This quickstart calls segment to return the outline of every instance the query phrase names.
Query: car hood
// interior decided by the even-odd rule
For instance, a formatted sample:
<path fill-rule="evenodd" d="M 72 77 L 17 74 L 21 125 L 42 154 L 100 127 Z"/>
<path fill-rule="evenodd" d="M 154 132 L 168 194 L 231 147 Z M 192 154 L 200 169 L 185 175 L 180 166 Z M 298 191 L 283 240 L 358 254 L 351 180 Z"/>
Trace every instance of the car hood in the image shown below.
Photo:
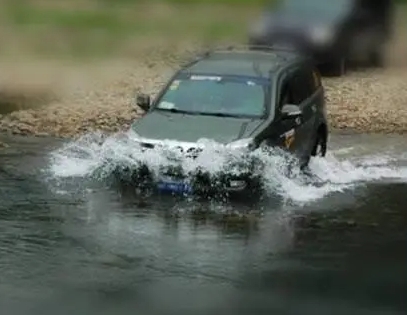
<path fill-rule="evenodd" d="M 190 115 L 175 113 L 151 112 L 141 118 L 132 125 L 132 130 L 137 133 L 140 137 L 155 140 L 173 140 L 185 142 L 195 142 L 201 139 L 210 139 L 225 144 L 235 140 L 250 137 L 252 133 L 264 120 L 254 119 L 229 118 L 197 115 Z"/>

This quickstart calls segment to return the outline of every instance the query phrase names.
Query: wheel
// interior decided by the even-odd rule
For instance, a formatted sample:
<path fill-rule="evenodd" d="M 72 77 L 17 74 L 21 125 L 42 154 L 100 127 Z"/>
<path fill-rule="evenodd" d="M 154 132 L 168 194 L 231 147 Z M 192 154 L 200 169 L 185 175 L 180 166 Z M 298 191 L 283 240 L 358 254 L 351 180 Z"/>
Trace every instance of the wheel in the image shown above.
<path fill-rule="evenodd" d="M 327 140 L 323 133 L 321 132 L 319 132 L 315 140 L 313 150 L 312 148 L 311 156 L 314 156 L 325 157 L 327 149 Z"/>
<path fill-rule="evenodd" d="M 311 155 L 309 155 L 303 158 L 300 163 L 300 169 L 304 171 L 305 170 L 307 169 L 311 157 L 317 157 L 315 156 L 321 157 L 325 157 L 327 149 L 327 140 L 323 132 L 318 132 L 316 139 L 315 139 L 313 148 L 311 152 Z"/>
<path fill-rule="evenodd" d="M 338 57 L 331 61 L 328 66 L 329 68 L 328 70 L 330 75 L 339 77 L 346 74 L 346 58 L 344 57 Z"/>
<path fill-rule="evenodd" d="M 384 67 L 385 60 L 385 56 L 384 47 L 381 46 L 383 45 L 378 45 L 373 48 L 372 49 L 368 57 L 368 66 L 370 67 L 379 68 Z"/>

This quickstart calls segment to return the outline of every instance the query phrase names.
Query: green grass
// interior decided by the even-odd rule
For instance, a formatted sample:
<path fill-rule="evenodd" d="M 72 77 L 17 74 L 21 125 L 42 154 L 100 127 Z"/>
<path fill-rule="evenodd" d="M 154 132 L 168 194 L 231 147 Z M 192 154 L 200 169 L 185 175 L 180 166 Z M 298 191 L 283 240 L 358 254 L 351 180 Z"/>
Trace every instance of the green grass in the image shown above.
<path fill-rule="evenodd" d="M 34 0 L 0 0 L 0 11 L 3 18 L 3 31 L 17 41 L 24 52 L 32 54 L 38 54 L 69 55 L 79 57 L 85 57 L 104 56 L 123 53 L 126 48 L 142 46 L 146 39 L 153 41 L 161 38 L 170 39 L 175 42 L 189 40 L 211 42 L 221 40 L 238 40 L 245 37 L 248 24 L 253 15 L 263 4 L 264 0 L 223 0 L 219 1 L 211 0 L 206 1 L 198 0 L 152 0 L 148 1 L 120 0 L 74 0 L 70 2 L 61 0 L 50 0 L 46 1 Z M 232 2 L 243 6 L 231 6 Z"/>
<path fill-rule="evenodd" d="M 148 3 L 158 2 L 179 5 L 177 4 L 188 5 L 220 5 L 218 4 L 225 5 L 241 5 L 248 6 L 259 5 L 263 5 L 276 1 L 274 0 L 101 0 L 103 3 L 115 5 L 113 4 L 133 4 L 137 1 L 139 3 L 143 2 Z"/>
<path fill-rule="evenodd" d="M 13 46 L 3 42 L 1 54 L 13 54 L 18 51 L 28 54 L 82 57 L 91 58 L 118 55 L 131 55 L 148 43 L 154 47 L 154 41 L 162 39 L 175 43 L 182 41 L 189 41 L 209 43 L 226 40 L 231 41 L 240 41 L 245 39 L 247 27 L 262 7 L 276 1 L 270 0 L 0 0 L 0 37 L 11 39 Z M 397 0 L 406 4 L 407 0 Z"/>

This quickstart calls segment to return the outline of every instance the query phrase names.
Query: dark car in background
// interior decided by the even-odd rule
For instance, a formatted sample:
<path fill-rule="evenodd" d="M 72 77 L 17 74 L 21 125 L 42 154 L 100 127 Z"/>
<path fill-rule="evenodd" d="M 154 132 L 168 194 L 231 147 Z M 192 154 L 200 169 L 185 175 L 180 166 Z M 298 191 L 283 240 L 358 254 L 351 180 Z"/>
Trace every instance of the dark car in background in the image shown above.
<path fill-rule="evenodd" d="M 307 165 L 311 156 L 324 156 L 327 148 L 328 132 L 324 93 L 318 71 L 314 68 L 312 60 L 297 53 L 281 50 L 253 51 L 247 48 L 232 47 L 225 49 L 219 49 L 204 54 L 178 70 L 152 102 L 149 95 L 139 94 L 136 103 L 147 112 L 142 118 L 134 122 L 132 128 L 139 136 L 139 144 L 145 151 L 152 150 L 165 146 L 180 153 L 182 158 L 195 159 L 205 150 L 205 145 L 199 139 L 211 139 L 227 149 L 242 152 L 243 160 L 233 166 L 234 171 L 229 173 L 228 168 L 216 177 L 204 171 L 193 174 L 185 174 L 182 168 L 173 163 L 171 167 L 163 167 L 157 177 L 149 176 L 147 166 L 143 168 L 143 177 L 138 173 L 134 179 L 135 183 L 148 182 L 161 191 L 177 193 L 210 194 L 219 192 L 236 193 L 250 192 L 255 194 L 261 190 L 260 184 L 254 173 L 261 165 L 260 161 L 253 163 L 244 160 L 245 154 L 257 149 L 277 147 L 290 152 L 299 159 L 299 167 Z M 261 170 L 255 174 L 261 174 Z"/>
<path fill-rule="evenodd" d="M 277 4 L 266 9 L 249 31 L 249 44 L 255 49 L 262 46 L 281 46 L 290 47 L 311 55 L 322 70 L 327 70 L 330 75 L 339 76 L 344 74 L 350 61 L 353 65 L 361 64 L 373 67 L 378 67 L 384 64 L 386 42 L 391 37 L 394 12 L 394 3 L 390 0 L 280 0 Z"/>

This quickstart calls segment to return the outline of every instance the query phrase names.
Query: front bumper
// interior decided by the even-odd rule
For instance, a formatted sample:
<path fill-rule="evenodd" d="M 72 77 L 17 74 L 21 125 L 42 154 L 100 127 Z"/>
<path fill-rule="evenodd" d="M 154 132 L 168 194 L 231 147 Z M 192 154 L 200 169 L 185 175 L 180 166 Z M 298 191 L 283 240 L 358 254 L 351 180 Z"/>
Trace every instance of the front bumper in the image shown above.
<path fill-rule="evenodd" d="M 187 174 L 183 171 L 181 166 L 167 166 L 161 168 L 158 174 L 151 171 L 147 165 L 141 165 L 135 169 L 123 168 L 117 168 L 114 172 L 114 177 L 120 184 L 137 190 L 168 194 L 179 195 L 215 196 L 236 195 L 253 195 L 261 193 L 262 189 L 262 179 L 260 173 L 254 170 L 245 170 L 241 172 L 231 172 L 225 171 L 214 173 L 199 169 L 193 172 Z"/>
<path fill-rule="evenodd" d="M 143 191 L 147 190 L 162 193 L 168 193 L 180 195 L 224 195 L 254 193 L 258 193 L 262 185 L 261 174 L 264 167 L 262 160 L 251 154 L 251 149 L 245 148 L 233 148 L 234 152 L 229 157 L 227 151 L 225 157 L 221 151 L 221 160 L 213 159 L 218 163 L 209 169 L 203 166 L 208 163 L 198 162 L 204 148 L 188 143 L 172 143 L 170 149 L 157 152 L 163 160 L 159 165 L 150 165 L 148 155 L 143 156 L 162 144 L 158 141 L 149 140 L 141 143 L 140 158 L 137 165 L 130 167 L 117 165 L 113 173 L 113 180 L 122 186 Z"/>
<path fill-rule="evenodd" d="M 234 194 L 243 194 L 257 192 L 260 188 L 261 182 L 250 175 L 232 176 L 226 174 L 217 178 L 209 177 L 208 178 L 200 177 L 182 179 L 171 177 L 157 180 L 155 183 L 155 190 L 160 193 L 166 193 L 186 195 L 215 196 L 220 196 Z"/>

